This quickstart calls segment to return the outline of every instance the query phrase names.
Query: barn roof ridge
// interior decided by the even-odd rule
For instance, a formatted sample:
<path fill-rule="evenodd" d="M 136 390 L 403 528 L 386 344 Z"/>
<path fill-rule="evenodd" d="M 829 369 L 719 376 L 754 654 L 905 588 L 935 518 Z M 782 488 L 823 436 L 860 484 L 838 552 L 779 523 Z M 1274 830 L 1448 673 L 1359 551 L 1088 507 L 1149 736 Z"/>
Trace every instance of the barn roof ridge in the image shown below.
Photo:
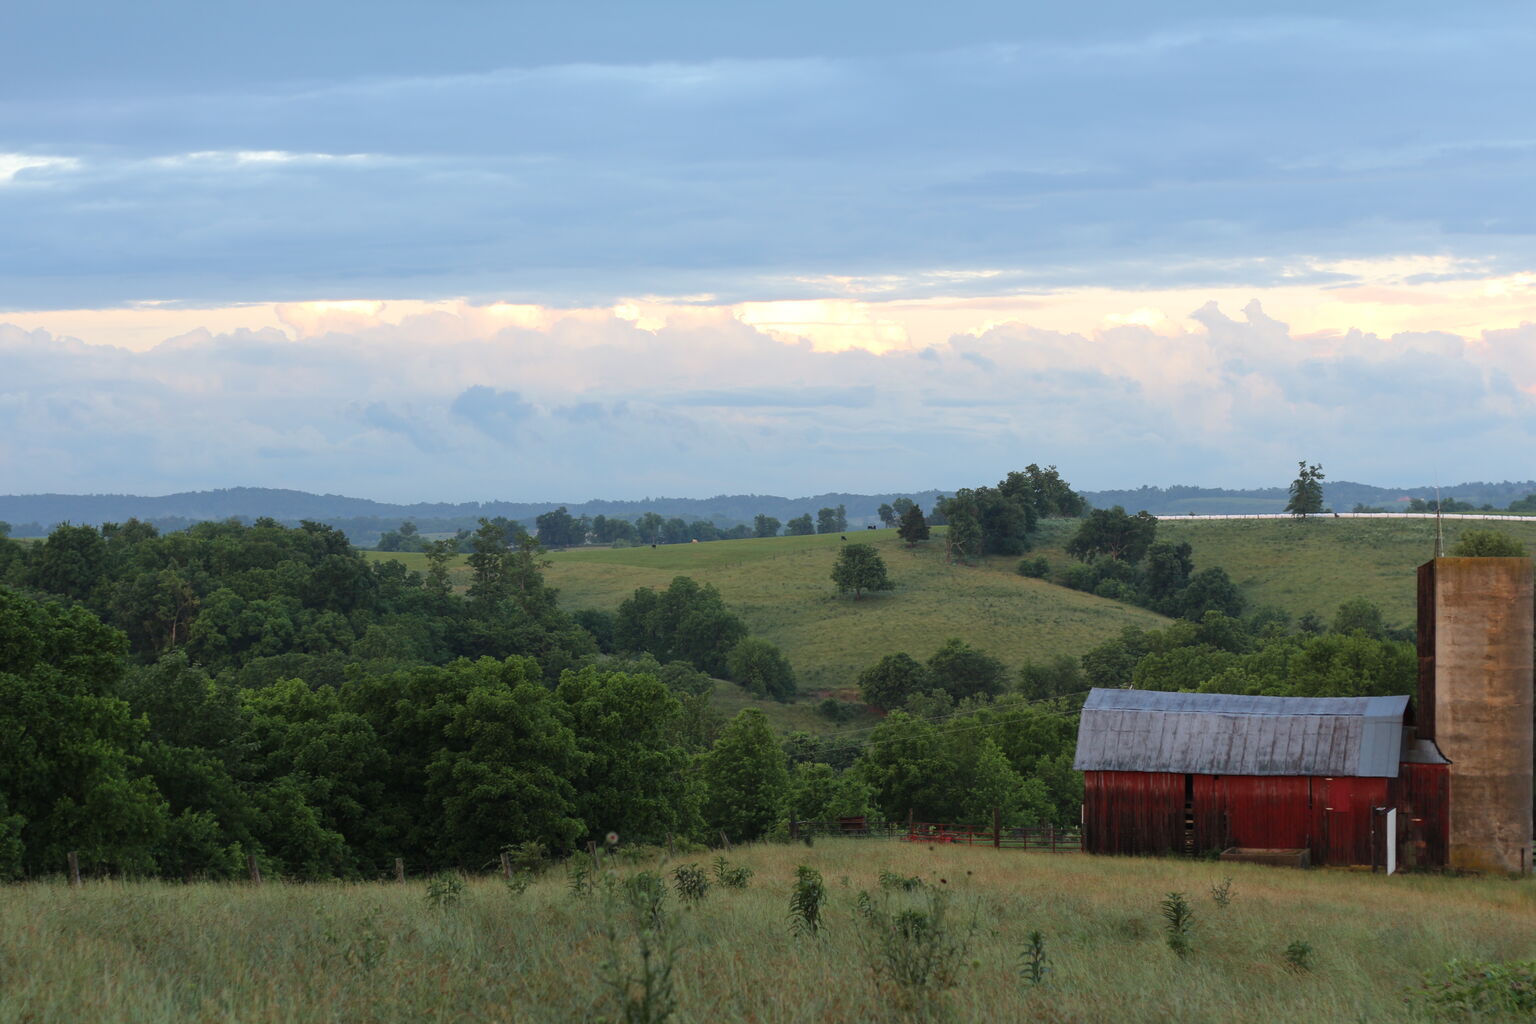
<path fill-rule="evenodd" d="M 1074 767 L 1080 770 L 1159 772 L 1234 775 L 1298 775 L 1397 777 L 1402 753 L 1408 696 L 1324 698 L 1279 697 L 1094 688 L 1083 705 Z"/>
<path fill-rule="evenodd" d="M 1359 697 L 1291 697 L 1108 688 L 1093 688 L 1083 706 L 1083 710 L 1110 710 L 1155 711 L 1173 713 L 1215 713 L 1240 715 L 1327 716 L 1358 716 L 1374 719 L 1395 716 L 1400 719 L 1405 712 L 1410 698 L 1406 695 Z"/>

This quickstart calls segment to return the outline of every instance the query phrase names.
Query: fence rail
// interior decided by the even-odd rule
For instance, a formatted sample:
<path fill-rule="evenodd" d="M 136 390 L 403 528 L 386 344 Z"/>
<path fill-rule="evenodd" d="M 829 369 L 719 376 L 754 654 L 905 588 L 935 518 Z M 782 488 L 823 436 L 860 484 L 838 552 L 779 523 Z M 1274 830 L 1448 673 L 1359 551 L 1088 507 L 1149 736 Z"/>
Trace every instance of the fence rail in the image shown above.
<path fill-rule="evenodd" d="M 1445 513 L 1438 515 L 1432 512 L 1382 512 L 1376 513 L 1334 512 L 1310 513 L 1299 516 L 1293 513 L 1192 513 L 1185 515 L 1157 515 L 1159 521 L 1258 520 L 1309 519 L 1433 519 L 1440 518 L 1449 520 L 1534 521 L 1532 516 L 1524 515 L 1492 513 Z"/>
<path fill-rule="evenodd" d="M 864 819 L 840 819 L 829 821 L 790 821 L 791 838 L 832 837 L 951 844 L 1058 852 L 1079 852 L 1082 848 L 1081 828 L 1046 826 L 1009 827 L 963 825 L 949 823 L 872 821 Z"/>

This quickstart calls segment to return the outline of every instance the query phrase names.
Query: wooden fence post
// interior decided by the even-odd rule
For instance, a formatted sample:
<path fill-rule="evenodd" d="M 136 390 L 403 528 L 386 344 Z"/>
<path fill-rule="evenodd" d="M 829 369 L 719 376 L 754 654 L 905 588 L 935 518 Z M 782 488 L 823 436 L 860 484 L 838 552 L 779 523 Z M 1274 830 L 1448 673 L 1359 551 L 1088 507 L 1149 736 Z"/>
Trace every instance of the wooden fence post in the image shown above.
<path fill-rule="evenodd" d="M 911 837 L 913 828 L 914 813 L 913 809 L 909 808 L 906 824 L 907 831 L 909 838 Z"/>
<path fill-rule="evenodd" d="M 256 855 L 252 853 L 248 855 L 247 859 L 249 872 L 251 881 L 257 885 L 261 885 L 263 880 L 259 864 Z"/>
<path fill-rule="evenodd" d="M 729 853 L 732 849 L 731 844 L 723 828 L 719 833 L 724 849 Z"/>
<path fill-rule="evenodd" d="M 397 883 L 405 883 L 405 871 L 403 858 L 396 857 L 394 862 L 395 879 Z"/>
<path fill-rule="evenodd" d="M 81 880 L 78 863 L 78 856 L 76 851 L 69 851 L 67 854 L 67 861 L 71 887 L 81 887 Z"/>
<path fill-rule="evenodd" d="M 503 877 L 509 880 L 513 877 L 513 871 L 510 856 L 507 851 L 502 851 L 500 855 L 500 861 Z"/>
<path fill-rule="evenodd" d="M 993 820 L 993 844 L 995 849 L 1001 849 L 1000 809 L 994 807 L 992 812 Z"/>
<path fill-rule="evenodd" d="M 602 869 L 601 856 L 596 841 L 589 841 L 588 848 L 590 854 L 593 862 L 594 871 L 600 873 Z"/>
<path fill-rule="evenodd" d="M 667 857 L 670 859 L 675 856 L 673 834 L 668 832 L 666 837 L 667 845 Z"/>
<path fill-rule="evenodd" d="M 789 820 L 789 837 L 791 841 L 795 841 L 799 839 L 799 824 L 794 813 L 792 811 Z"/>

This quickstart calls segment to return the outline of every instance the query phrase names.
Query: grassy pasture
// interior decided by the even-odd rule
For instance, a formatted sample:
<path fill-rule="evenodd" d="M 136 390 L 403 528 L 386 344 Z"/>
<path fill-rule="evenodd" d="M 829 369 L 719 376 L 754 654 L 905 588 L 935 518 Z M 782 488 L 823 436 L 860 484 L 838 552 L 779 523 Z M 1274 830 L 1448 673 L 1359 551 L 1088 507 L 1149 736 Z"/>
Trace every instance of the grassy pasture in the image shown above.
<path fill-rule="evenodd" d="M 991 559 L 981 566 L 947 565 L 939 540 L 909 550 L 890 529 L 847 533 L 849 541 L 873 544 L 885 560 L 897 590 L 856 599 L 838 597 L 829 575 L 843 543 L 836 535 L 717 542 L 647 548 L 573 550 L 555 554 L 548 575 L 566 607 L 614 609 L 639 586 L 664 587 L 678 574 L 714 584 L 755 634 L 780 646 L 790 656 L 805 691 L 852 690 L 859 672 L 889 652 L 903 651 L 924 660 L 948 638 L 956 635 L 1014 667 L 1060 654 L 1078 655 L 1130 624 L 1155 627 L 1164 621 L 1150 612 L 1021 577 L 1014 570 L 1018 559 Z"/>
<path fill-rule="evenodd" d="M 974 567 L 946 565 L 940 539 L 910 550 L 889 530 L 849 532 L 849 539 L 876 545 L 885 559 L 898 590 L 857 600 L 836 597 L 829 573 L 842 543 L 836 534 L 621 549 L 589 548 L 554 553 L 548 575 L 565 607 L 613 610 L 639 586 L 664 587 L 678 574 L 714 584 L 755 633 L 781 646 L 795 665 L 804 691 L 850 692 L 858 672 L 888 652 L 903 650 L 921 660 L 950 636 L 958 636 L 1004 660 L 1011 667 L 1061 654 L 1077 655 L 1131 624 L 1154 628 L 1167 622 L 1150 612 L 1016 575 L 1014 558 L 992 558 Z M 1432 555 L 1433 520 L 1315 520 L 1225 520 L 1162 522 L 1158 539 L 1191 544 L 1197 569 L 1220 566 L 1233 578 L 1253 606 L 1274 605 L 1296 616 L 1310 612 L 1329 619 L 1342 601 L 1364 596 L 1382 607 L 1390 623 L 1413 624 L 1416 566 Z M 1074 563 L 1063 548 L 1077 527 L 1072 521 L 1044 523 L 1031 556 L 1044 556 L 1058 572 Z M 1464 530 L 1481 527 L 1506 532 L 1536 551 L 1536 522 L 1444 522 L 1448 548 Z M 418 571 L 426 568 L 424 555 L 370 553 L 371 557 L 399 559 Z M 468 583 L 461 563 L 458 582 Z"/>
<path fill-rule="evenodd" d="M 856 600 L 838 597 L 829 575 L 843 543 L 836 534 L 627 548 L 583 548 L 552 553 L 547 578 L 566 609 L 594 608 L 613 611 L 639 587 L 665 588 L 679 574 L 717 586 L 727 604 L 744 618 L 752 632 L 782 647 L 797 670 L 802 691 L 853 694 L 858 673 L 887 653 L 900 650 L 924 660 L 948 638 L 956 635 L 1015 667 L 1061 654 L 1079 655 L 1131 623 L 1152 628 L 1166 621 L 1147 611 L 1016 575 L 1017 558 L 997 558 L 972 567 L 945 564 L 941 540 L 909 550 L 890 530 L 848 532 L 849 541 L 873 544 L 885 560 L 897 590 Z M 424 555 L 370 553 L 371 557 L 396 558 L 420 572 L 426 568 Z M 462 565 L 457 580 L 468 583 Z"/>
<path fill-rule="evenodd" d="M 1329 620 L 1341 602 L 1362 596 L 1381 606 L 1389 623 L 1410 627 L 1415 621 L 1416 583 L 1415 568 L 1433 556 L 1435 528 L 1433 519 L 1356 520 L 1323 518 L 1298 522 L 1290 520 L 1225 520 L 1160 522 L 1158 540 L 1191 543 L 1196 569 L 1219 566 L 1236 582 L 1252 606 L 1273 605 L 1297 616 L 1310 612 Z M 1493 530 L 1519 539 L 1530 552 L 1536 552 L 1536 522 L 1444 520 L 1446 549 L 1467 529 Z M 1049 524 L 1039 550 L 1058 568 L 1071 561 L 1062 548 L 1071 535 L 1061 524 Z"/>
<path fill-rule="evenodd" d="M 730 856 L 757 872 L 747 891 L 715 889 L 693 910 L 667 899 L 679 948 L 675 977 L 681 1021 L 866 1021 L 904 1019 L 872 971 L 867 924 L 854 913 L 858 890 L 875 891 L 880 870 L 920 876 L 951 894 L 951 928 L 976 922 L 956 988 L 937 1004 L 955 1021 L 1180 1022 L 1412 1021 L 1424 1019 L 1405 996 L 1427 971 L 1454 957 L 1524 959 L 1536 948 L 1536 882 L 1282 869 L 1151 858 L 1104 858 L 825 839 L 813 847 L 752 845 Z M 550 871 L 518 897 L 490 878 L 471 881 L 462 903 L 446 910 L 427 905 L 424 882 L 263 886 L 90 881 L 80 890 L 43 882 L 9 887 L 0 906 L 0 1020 L 43 1023 L 96 1020 L 135 1024 L 186 1021 L 250 1022 L 327 1021 L 532 1022 L 613 1019 L 616 1006 L 602 983 L 602 963 L 613 950 L 601 931 L 610 909 L 599 896 L 570 896 L 562 872 Z M 797 863 L 818 868 L 830 891 L 824 939 L 796 939 L 788 929 L 787 902 Z M 1185 891 L 1196 912 L 1190 957 L 1181 961 L 1165 945 L 1157 902 L 1169 891 Z M 1028 988 L 1016 974 L 1020 952 L 1031 929 L 1042 930 L 1053 971 L 1040 988 Z M 1311 972 L 1288 970 L 1282 951 L 1298 938 L 1316 950 Z M 1230 875 L 1232 905 L 1219 910 L 1208 890 Z M 617 952 L 634 967 L 633 939 L 621 940 Z M 704 855 L 624 867 L 671 867 Z"/>

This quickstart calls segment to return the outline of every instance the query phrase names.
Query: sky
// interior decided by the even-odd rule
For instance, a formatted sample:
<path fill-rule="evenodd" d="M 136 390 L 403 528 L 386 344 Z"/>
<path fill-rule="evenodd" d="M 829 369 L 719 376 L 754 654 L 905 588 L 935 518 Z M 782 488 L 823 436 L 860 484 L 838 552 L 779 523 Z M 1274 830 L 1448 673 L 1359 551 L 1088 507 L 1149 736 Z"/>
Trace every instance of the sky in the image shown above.
<path fill-rule="evenodd" d="M 288 487 L 389 500 L 546 500 L 948 489 L 991 482 L 1028 463 L 1053 464 L 1082 489 L 1181 483 L 1237 487 L 1286 485 L 1299 459 L 1322 463 L 1331 478 L 1388 484 L 1536 478 L 1528 453 L 1536 436 L 1536 120 L 1530 112 L 1536 9 L 1525 3 L 1195 3 L 998 4 L 606 2 L 93 3 L 58 0 L 7 11 L 7 68 L 0 85 L 0 493 L 157 493 L 243 485 Z"/>

